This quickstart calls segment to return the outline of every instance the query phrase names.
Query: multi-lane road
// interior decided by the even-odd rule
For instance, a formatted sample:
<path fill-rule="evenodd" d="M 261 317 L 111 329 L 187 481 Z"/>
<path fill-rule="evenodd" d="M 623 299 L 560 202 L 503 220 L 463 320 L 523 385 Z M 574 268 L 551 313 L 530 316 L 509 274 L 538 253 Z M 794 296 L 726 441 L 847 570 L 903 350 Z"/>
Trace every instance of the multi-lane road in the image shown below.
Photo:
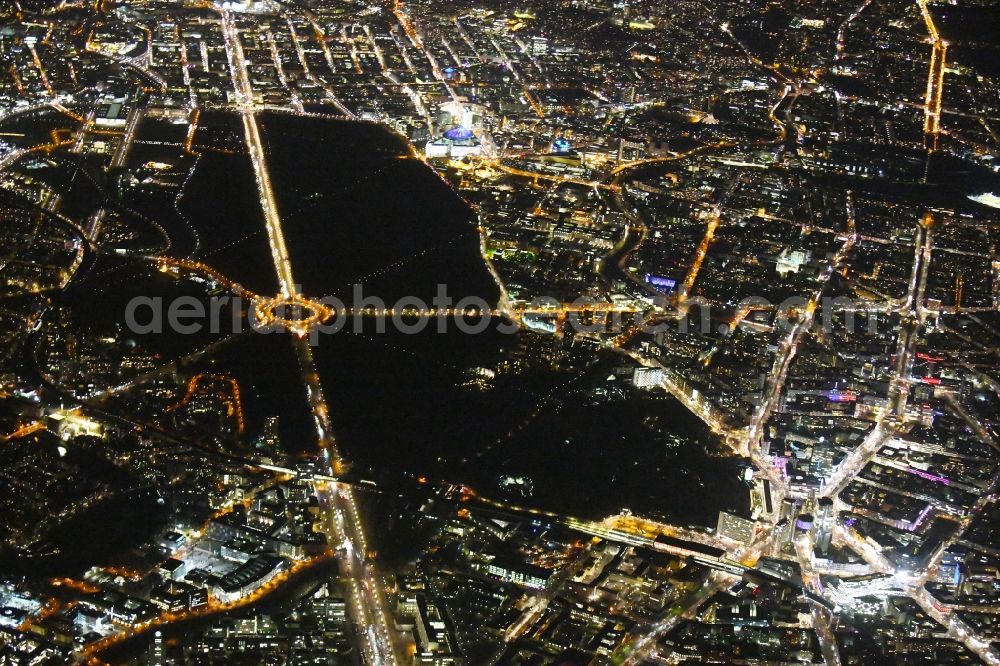
<path fill-rule="evenodd" d="M 389 623 L 381 578 L 369 556 L 369 548 L 351 487 L 319 480 L 314 487 L 324 511 L 323 525 L 330 545 L 335 551 L 340 573 L 344 581 L 362 655 L 366 664 L 373 666 L 392 666 L 397 663 L 393 638 Z M 266 155 L 255 113 L 253 95 L 238 34 L 232 13 L 223 11 L 222 23 L 238 106 L 244 125 L 246 144 L 253 166 L 273 259 L 282 295 L 286 298 L 297 296 L 298 292 L 284 238 L 280 216 L 267 165 Z M 327 406 L 308 342 L 300 336 L 291 336 L 300 368 L 305 392 L 313 415 L 320 448 L 329 475 L 335 476 L 339 470 L 339 456 L 333 435 Z"/>

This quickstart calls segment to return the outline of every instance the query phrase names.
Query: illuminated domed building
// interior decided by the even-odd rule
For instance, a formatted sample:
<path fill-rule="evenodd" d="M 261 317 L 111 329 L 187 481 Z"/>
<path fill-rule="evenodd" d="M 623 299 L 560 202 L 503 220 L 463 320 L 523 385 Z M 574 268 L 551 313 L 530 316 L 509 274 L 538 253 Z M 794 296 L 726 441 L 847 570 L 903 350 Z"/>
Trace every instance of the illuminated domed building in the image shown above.
<path fill-rule="evenodd" d="M 428 158 L 436 158 L 447 157 L 458 159 L 472 155 L 478 155 L 482 153 L 482 144 L 473 131 L 463 126 L 457 126 L 447 131 L 440 137 L 426 143 L 425 153 Z"/>
<path fill-rule="evenodd" d="M 551 153 L 561 155 L 565 155 L 573 152 L 573 147 L 571 142 L 564 137 L 560 136 L 553 141 L 551 147 Z"/>

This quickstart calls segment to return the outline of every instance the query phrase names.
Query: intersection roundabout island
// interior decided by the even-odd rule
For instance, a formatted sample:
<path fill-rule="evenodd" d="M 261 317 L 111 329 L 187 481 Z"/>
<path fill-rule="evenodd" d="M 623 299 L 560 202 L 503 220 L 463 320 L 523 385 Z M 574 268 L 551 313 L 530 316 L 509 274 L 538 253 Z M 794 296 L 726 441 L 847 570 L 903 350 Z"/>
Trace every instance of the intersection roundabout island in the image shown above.
<path fill-rule="evenodd" d="M 309 299 L 299 294 L 295 294 L 287 297 L 282 296 L 266 299 L 257 299 L 254 304 L 254 318 L 256 326 L 280 326 L 301 337 L 307 336 L 311 329 L 330 320 L 337 315 L 336 311 L 320 302 Z"/>

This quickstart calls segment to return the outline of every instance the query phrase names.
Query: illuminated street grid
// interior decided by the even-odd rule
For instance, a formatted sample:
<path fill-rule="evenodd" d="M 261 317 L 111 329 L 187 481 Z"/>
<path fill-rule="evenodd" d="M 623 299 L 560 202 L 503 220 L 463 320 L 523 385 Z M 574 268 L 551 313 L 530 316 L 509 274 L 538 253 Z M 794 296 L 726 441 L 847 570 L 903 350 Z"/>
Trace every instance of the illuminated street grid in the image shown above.
<path fill-rule="evenodd" d="M 54 553 L 47 531 L 110 499 L 162 495 L 137 482 L 125 492 L 107 480 L 83 478 L 74 454 L 122 429 L 139 432 L 137 449 L 118 456 L 122 470 L 198 496 L 204 519 L 161 533 L 153 571 L 101 566 L 33 588 L 5 578 L 0 588 L 0 644 L 14 663 L 100 662 L 137 635 L 150 644 L 146 663 L 165 663 L 161 631 L 184 619 L 219 616 L 246 606 L 331 559 L 338 575 L 304 605 L 341 637 L 318 650 L 346 650 L 364 664 L 505 664 L 536 663 L 647 664 L 760 658 L 775 663 L 1000 663 L 1000 598 L 996 589 L 1000 316 L 1000 186 L 1000 78 L 966 61 L 969 41 L 948 7 L 927 2 L 661 3 L 627 0 L 554 3 L 323 0 L 300 3 L 125 0 L 20 2 L 1 9 L 0 176 L 6 195 L 0 269 L 5 298 L 20 297 L 1 317 L 4 353 L 27 348 L 45 391 L 15 372 L 0 373 L 0 392 L 14 405 L 5 417 L 3 485 L 17 496 L 6 500 L 5 545 L 31 557 Z M 596 521 L 531 508 L 531 479 L 502 479 L 521 499 L 497 498 L 462 485 L 428 483 L 424 518 L 443 525 L 413 571 L 381 572 L 350 482 L 310 346 L 308 333 L 336 317 L 488 316 L 504 317 L 545 343 L 613 352 L 632 367 L 628 390 L 667 392 L 708 425 L 723 448 L 744 461 L 752 514 L 721 513 L 716 530 L 629 512 Z M 483 259 L 502 296 L 486 309 L 332 307 L 297 287 L 261 120 L 267 114 L 290 114 L 317 122 L 375 123 L 406 139 L 409 159 L 421 160 L 475 207 Z M 246 423 L 239 382 L 223 373 L 200 373 L 170 389 L 171 375 L 224 343 L 211 340 L 175 364 L 132 347 L 114 368 L 92 361 L 125 341 L 65 334 L 45 302 L 91 268 L 95 255 L 128 257 L 188 284 L 248 299 L 257 320 L 288 329 L 316 435 L 313 458 L 227 453 L 188 440 L 183 426 L 210 421 L 224 437 L 241 438 Z M 203 154 L 248 155 L 278 292 L 258 295 L 195 252 L 177 257 L 164 227 L 109 195 L 109 172 L 131 187 L 172 192 L 177 206 Z M 280 634 L 259 614 L 250 628 L 215 625 L 187 648 L 189 655 L 232 649 L 229 640 Z M 167 419 L 154 429 L 111 410 L 142 392 L 161 401 Z M 73 186 L 83 181 L 101 196 L 86 210 Z M 238 120 L 226 133 L 204 118 L 221 110 Z M 59 496 L 57 509 L 15 500 Z M 46 169 L 69 172 L 71 186 L 58 185 Z M 971 0 L 952 4 L 972 13 L 990 4 Z M 181 128 L 155 139 L 150 126 Z"/>

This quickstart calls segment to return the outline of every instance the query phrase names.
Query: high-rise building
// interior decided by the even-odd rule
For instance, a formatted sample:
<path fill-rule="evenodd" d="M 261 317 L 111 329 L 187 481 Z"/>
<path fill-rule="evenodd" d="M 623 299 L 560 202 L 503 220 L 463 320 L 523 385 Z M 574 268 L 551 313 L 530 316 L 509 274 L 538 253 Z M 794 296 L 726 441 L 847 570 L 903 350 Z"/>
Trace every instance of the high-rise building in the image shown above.
<path fill-rule="evenodd" d="M 653 368 L 639 367 L 634 370 L 632 378 L 633 385 L 638 388 L 650 388 L 660 386 L 664 378 L 663 370 L 659 368 Z"/>
<path fill-rule="evenodd" d="M 279 416 L 270 416 L 265 420 L 264 429 L 261 442 L 264 447 L 271 450 L 277 450 L 281 448 L 281 443 L 279 427 Z"/>
<path fill-rule="evenodd" d="M 755 532 L 755 522 L 727 512 L 720 512 L 718 517 L 717 532 L 718 536 L 743 544 L 749 544 L 753 539 Z"/>
<path fill-rule="evenodd" d="M 828 497 L 823 497 L 818 500 L 818 510 L 816 523 L 817 527 L 816 542 L 820 552 L 825 555 L 829 549 L 831 543 L 834 524 L 833 500 Z"/>
<path fill-rule="evenodd" d="M 147 666 L 163 666 L 167 663 L 165 653 L 165 646 L 163 637 L 161 631 L 156 630 L 154 634 L 148 651 L 146 662 Z"/>

